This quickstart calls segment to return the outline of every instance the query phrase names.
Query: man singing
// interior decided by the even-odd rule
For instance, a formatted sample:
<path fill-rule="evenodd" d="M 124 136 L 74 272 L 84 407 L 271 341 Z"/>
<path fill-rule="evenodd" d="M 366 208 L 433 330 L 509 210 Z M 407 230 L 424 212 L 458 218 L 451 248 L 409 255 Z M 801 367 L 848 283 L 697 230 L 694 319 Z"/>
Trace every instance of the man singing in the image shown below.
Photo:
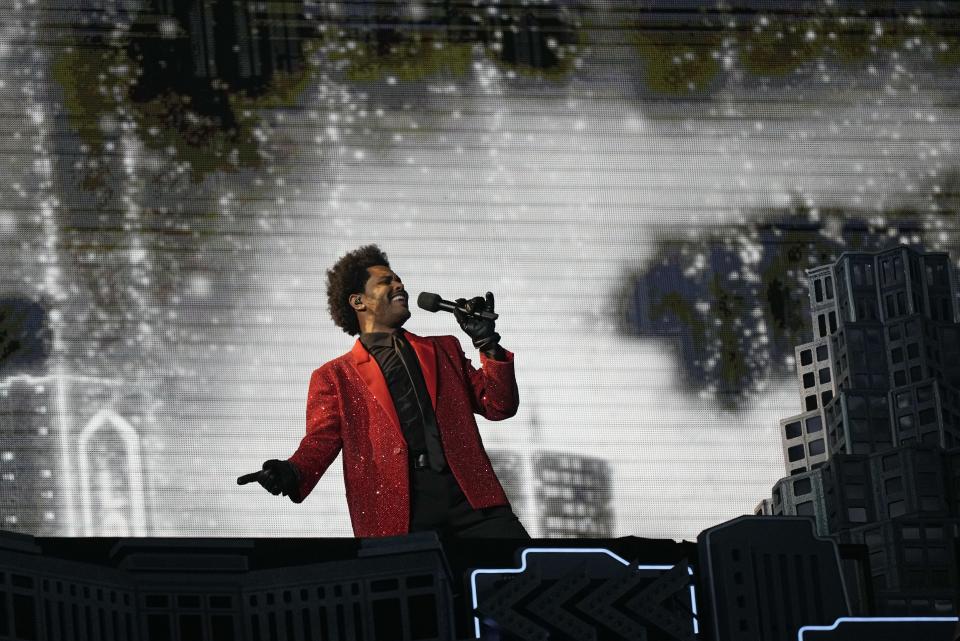
<path fill-rule="evenodd" d="M 312 373 L 307 399 L 306 434 L 296 452 L 287 461 L 267 460 L 260 471 L 237 478 L 239 485 L 256 481 L 273 494 L 283 494 L 298 504 L 306 498 L 342 448 L 347 501 L 355 537 L 399 535 L 422 530 L 436 530 L 447 536 L 530 538 L 512 510 L 483 447 L 473 413 L 495 421 L 514 417 L 519 403 L 512 353 L 500 347 L 494 321 L 475 317 L 470 312 L 495 309 L 493 295 L 456 301 L 470 313 L 455 312 L 458 323 L 480 351 L 480 370 L 473 368 L 454 336 L 419 337 L 401 328 L 410 315 L 408 296 L 401 279 L 391 269 L 386 255 L 374 244 L 346 253 L 328 272 L 328 306 L 334 322 L 350 336 L 360 334 L 351 351 L 323 365 Z"/>

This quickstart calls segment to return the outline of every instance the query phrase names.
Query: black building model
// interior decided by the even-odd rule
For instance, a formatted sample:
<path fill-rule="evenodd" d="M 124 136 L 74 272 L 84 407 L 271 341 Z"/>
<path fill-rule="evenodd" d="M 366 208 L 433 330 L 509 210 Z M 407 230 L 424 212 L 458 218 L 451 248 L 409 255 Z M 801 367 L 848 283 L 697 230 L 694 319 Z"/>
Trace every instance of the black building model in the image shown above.
<path fill-rule="evenodd" d="M 810 520 L 793 518 L 769 519 L 745 516 L 706 530 L 699 535 L 700 570 L 704 575 L 711 623 L 710 638 L 719 641 L 769 641 L 796 639 L 799 628 L 814 622 L 832 622 L 850 613 L 845 581 L 841 573 L 841 561 L 836 544 L 831 540 L 815 536 Z"/>
<path fill-rule="evenodd" d="M 391 639 L 455 639 L 450 571 L 438 543 L 429 537 L 359 540 L 345 539 L 325 540 L 318 546 L 309 541 L 196 539 L 42 539 L 0 532 L 0 639 L 112 641 L 219 641 L 289 639 L 349 639 L 377 641 Z"/>
<path fill-rule="evenodd" d="M 809 518 L 744 516 L 708 529 L 694 543 L 627 537 L 603 540 L 438 540 L 431 532 L 380 539 L 270 539 L 38 538 L 0 531 L 0 639 L 34 641 L 276 641 L 323 639 L 343 641 L 632 641 L 862 641 L 951 641 L 955 620 L 897 622 L 849 619 L 847 565 L 855 559 L 845 554 L 853 548 L 816 535 Z"/>
<path fill-rule="evenodd" d="M 953 615 L 960 604 L 957 547 L 960 507 L 960 326 L 957 322 L 956 281 L 947 253 L 921 253 L 904 246 L 875 253 L 844 253 L 835 264 L 808 270 L 815 339 L 796 348 L 797 371 L 803 398 L 800 413 L 779 422 L 788 476 L 774 485 L 772 501 L 762 501 L 756 512 L 778 515 L 807 515 L 814 519 L 818 533 L 831 535 L 838 543 L 867 545 L 874 603 L 872 615 Z"/>

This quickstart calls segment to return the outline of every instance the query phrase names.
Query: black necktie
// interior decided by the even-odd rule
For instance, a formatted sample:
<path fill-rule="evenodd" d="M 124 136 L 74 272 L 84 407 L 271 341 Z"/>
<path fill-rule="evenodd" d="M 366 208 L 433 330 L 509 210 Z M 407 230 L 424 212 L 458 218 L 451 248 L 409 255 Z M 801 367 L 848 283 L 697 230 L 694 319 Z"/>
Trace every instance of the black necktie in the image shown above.
<path fill-rule="evenodd" d="M 410 384 L 416 398 L 421 415 L 421 423 L 423 427 L 429 465 L 433 471 L 440 472 L 444 470 L 444 457 L 443 450 L 435 420 L 428 422 L 423 403 L 430 403 L 429 399 L 421 399 L 417 391 L 417 387 L 413 379 L 412 371 L 405 360 L 399 335 L 395 331 L 392 335 L 392 345 L 398 357 L 404 365 L 410 379 Z"/>

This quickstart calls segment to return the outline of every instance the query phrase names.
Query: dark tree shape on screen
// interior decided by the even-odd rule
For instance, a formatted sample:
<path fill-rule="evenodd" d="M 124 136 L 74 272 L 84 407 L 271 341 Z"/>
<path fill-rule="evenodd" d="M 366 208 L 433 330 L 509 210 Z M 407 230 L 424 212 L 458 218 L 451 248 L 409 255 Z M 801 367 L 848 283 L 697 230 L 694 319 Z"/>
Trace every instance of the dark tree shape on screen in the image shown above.
<path fill-rule="evenodd" d="M 813 339 L 809 317 L 809 299 L 804 270 L 833 262 L 845 251 L 876 251 L 920 236 L 917 250 L 942 251 L 943 247 L 931 246 L 923 241 L 924 229 L 919 216 L 899 215 L 883 226 L 874 227 L 865 219 L 840 210 L 819 211 L 815 217 L 807 207 L 798 205 L 777 216 L 761 216 L 762 221 L 705 230 L 695 239 L 667 239 L 660 242 L 656 257 L 629 278 L 623 291 L 624 312 L 622 327 L 624 334 L 666 341 L 674 347 L 686 391 L 713 399 L 726 409 L 734 409 L 763 390 L 770 379 L 790 375 L 794 346 Z"/>

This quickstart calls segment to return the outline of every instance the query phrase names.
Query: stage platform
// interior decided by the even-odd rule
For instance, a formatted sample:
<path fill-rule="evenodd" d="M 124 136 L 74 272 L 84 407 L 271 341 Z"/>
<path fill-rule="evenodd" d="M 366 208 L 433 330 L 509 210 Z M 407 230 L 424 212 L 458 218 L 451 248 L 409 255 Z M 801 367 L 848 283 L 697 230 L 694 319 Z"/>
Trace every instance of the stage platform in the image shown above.
<path fill-rule="evenodd" d="M 782 640 L 787 641 L 911 640 L 954 641 L 955 613 L 891 616 L 873 612 L 867 558 L 860 546 L 842 546 L 814 536 L 809 518 L 743 517 L 704 531 L 696 543 L 634 538 L 580 540 L 442 540 L 432 532 L 380 539 L 38 538 L 7 532 L 0 533 L 0 639 L 109 641 L 125 639 L 149 641 L 306 641 L 314 639 L 381 641 L 467 640 L 672 641 Z"/>

